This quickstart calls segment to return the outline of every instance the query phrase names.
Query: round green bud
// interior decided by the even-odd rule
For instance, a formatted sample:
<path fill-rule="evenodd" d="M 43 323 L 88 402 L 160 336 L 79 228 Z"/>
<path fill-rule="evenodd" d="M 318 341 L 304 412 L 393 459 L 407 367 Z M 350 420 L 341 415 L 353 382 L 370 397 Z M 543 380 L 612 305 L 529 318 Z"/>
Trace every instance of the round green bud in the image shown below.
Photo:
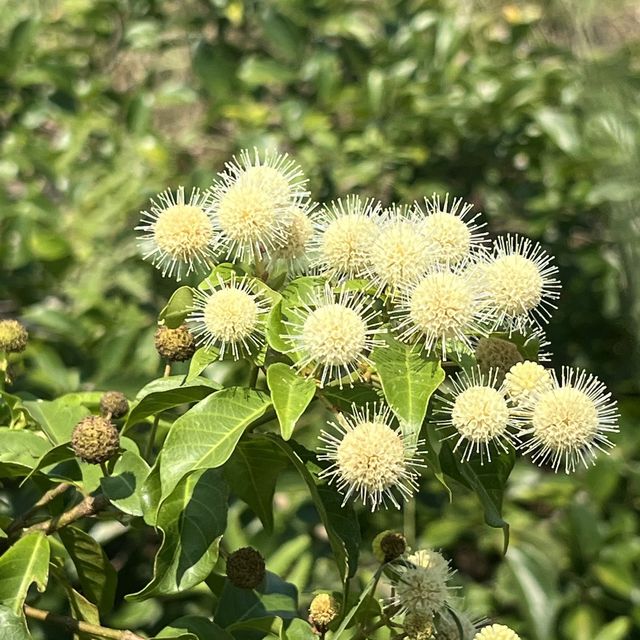
<path fill-rule="evenodd" d="M 475 350 L 475 355 L 476 361 L 482 373 L 488 374 L 491 369 L 497 371 L 497 382 L 501 385 L 507 372 L 516 364 L 524 361 L 524 358 L 519 351 L 516 345 L 509 341 L 499 338 L 492 337 L 488 338 L 482 338 L 479 340 Z"/>
<path fill-rule="evenodd" d="M 103 416 L 111 415 L 112 418 L 118 419 L 126 415 L 129 410 L 129 404 L 127 398 L 123 393 L 116 391 L 108 391 L 103 394 L 100 400 L 100 411 Z"/>
<path fill-rule="evenodd" d="M 379 562 L 384 563 L 391 562 L 405 553 L 407 546 L 405 537 L 401 533 L 387 530 L 377 535 L 373 540 L 372 547 L 374 555 Z"/>
<path fill-rule="evenodd" d="M 329 593 L 320 593 L 314 597 L 309 607 L 309 621 L 316 629 L 320 634 L 325 633 L 329 625 L 337 616 L 339 612 L 339 606 L 335 599 Z"/>
<path fill-rule="evenodd" d="M 160 356 L 164 359 L 170 362 L 179 362 L 187 360 L 192 357 L 196 349 L 196 345 L 194 337 L 185 324 L 175 329 L 171 329 L 165 326 L 160 326 L 155 333 L 155 347 Z"/>
<path fill-rule="evenodd" d="M 10 319 L 5 320 L 0 320 L 0 352 L 13 353 L 23 352 L 26 347 L 28 340 L 28 333 L 25 327 L 21 323 L 16 320 Z"/>
<path fill-rule="evenodd" d="M 99 464 L 105 462 L 118 453 L 119 449 L 119 433 L 113 424 L 104 417 L 96 416 L 89 416 L 78 422 L 72 433 L 71 444 L 74 452 L 81 460 L 93 464 Z"/>
<path fill-rule="evenodd" d="M 261 584 L 265 576 L 265 561 L 261 554 L 256 550 L 251 547 L 244 547 L 231 554 L 228 558 L 226 563 L 227 577 L 234 586 L 245 589 L 254 589 Z"/>

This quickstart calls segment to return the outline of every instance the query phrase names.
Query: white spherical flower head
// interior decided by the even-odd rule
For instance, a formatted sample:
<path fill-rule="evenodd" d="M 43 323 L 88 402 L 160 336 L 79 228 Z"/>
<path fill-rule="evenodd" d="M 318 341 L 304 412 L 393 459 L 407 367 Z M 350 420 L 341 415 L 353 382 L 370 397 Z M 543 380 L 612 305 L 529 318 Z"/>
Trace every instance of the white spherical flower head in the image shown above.
<path fill-rule="evenodd" d="M 443 415 L 436 420 L 444 429 L 453 427 L 454 432 L 445 439 L 455 439 L 454 451 L 463 446 L 462 461 L 468 461 L 474 453 L 480 454 L 481 464 L 485 455 L 491 460 L 491 444 L 499 451 L 507 451 L 517 437 L 516 433 L 521 421 L 519 414 L 509 404 L 502 388 L 498 387 L 496 372 L 492 371 L 486 376 L 477 367 L 469 372 L 464 371 L 451 379 L 451 394 L 441 393 L 442 406 L 436 409 L 436 413 Z"/>
<path fill-rule="evenodd" d="M 214 241 L 214 227 L 211 217 L 204 210 L 205 197 L 197 188 L 192 191 L 188 201 L 185 200 L 183 187 L 179 187 L 175 196 L 169 189 L 156 196 L 158 201 L 152 200 L 150 211 L 143 211 L 141 224 L 135 229 L 144 233 L 138 237 L 144 252 L 144 259 L 151 259 L 153 265 L 162 271 L 163 276 L 176 277 L 179 282 L 183 274 L 187 275 L 199 267 L 209 266 L 215 250 Z"/>
<path fill-rule="evenodd" d="M 286 232 L 286 242 L 271 255 L 271 263 L 279 261 L 285 262 L 290 274 L 297 275 L 304 272 L 310 261 L 310 252 L 315 233 L 316 216 L 315 204 L 310 206 L 297 206 L 293 208 L 290 222 Z"/>
<path fill-rule="evenodd" d="M 551 389 L 553 385 L 553 379 L 550 371 L 543 366 L 535 362 L 530 361 L 518 362 L 510 368 L 505 377 L 504 386 L 508 397 L 514 402 L 521 404 L 529 402 L 543 392 Z"/>
<path fill-rule="evenodd" d="M 372 364 L 369 356 L 374 347 L 383 345 L 379 337 L 386 330 L 381 327 L 378 315 L 371 307 L 372 301 L 366 299 L 363 295 L 347 293 L 343 290 L 336 296 L 327 284 L 321 293 L 316 292 L 308 304 L 292 309 L 292 320 L 285 322 L 289 328 L 289 335 L 284 337 L 293 343 L 291 351 L 299 354 L 297 368 L 318 377 L 321 386 L 336 379 L 341 387 L 345 376 L 350 382 L 361 374 L 361 368 Z"/>
<path fill-rule="evenodd" d="M 473 640 L 520 640 L 520 636 L 508 627 L 500 624 L 492 624 L 494 625 L 487 626 L 482 629 L 474 636 Z"/>
<path fill-rule="evenodd" d="M 423 342 L 427 351 L 433 351 L 438 347 L 442 360 L 446 359 L 447 351 L 459 352 L 461 347 L 472 348 L 471 338 L 486 335 L 485 314 L 483 310 L 484 295 L 468 275 L 467 271 L 459 270 L 452 271 L 438 268 L 431 270 L 419 280 L 411 285 L 403 292 L 397 305 L 392 312 L 392 316 L 397 322 L 396 331 L 400 340 L 407 342 Z"/>
<path fill-rule="evenodd" d="M 393 293 L 420 279 L 428 270 L 433 263 L 428 243 L 420 230 L 419 212 L 405 207 L 395 206 L 385 212 L 386 217 L 381 226 L 380 234 L 370 253 L 370 261 L 369 276 L 380 291 L 386 289 Z"/>
<path fill-rule="evenodd" d="M 370 265 L 370 253 L 379 233 L 378 223 L 381 207 L 379 203 L 371 199 L 363 199 L 352 195 L 343 200 L 339 199 L 324 208 L 319 217 L 318 224 L 319 233 L 311 245 L 315 256 L 314 264 L 320 272 L 333 279 L 350 279 L 362 276 Z"/>
<path fill-rule="evenodd" d="M 540 465 L 548 461 L 556 472 L 563 465 L 566 473 L 575 471 L 577 463 L 582 463 L 585 467 L 596 461 L 597 453 L 613 446 L 607 434 L 619 431 L 617 406 L 603 383 L 583 370 L 564 367 L 560 381 L 553 375 L 552 388 L 536 395 L 534 402 L 527 406 L 524 415 L 529 425 L 522 433 L 527 439 L 523 446 L 524 454 L 532 454 L 532 460 Z"/>
<path fill-rule="evenodd" d="M 392 603 L 399 608 L 400 612 L 432 616 L 445 610 L 450 596 L 450 589 L 447 583 L 452 574 L 447 561 L 438 553 L 432 550 L 421 550 L 409 557 L 408 561 L 396 563 L 393 567 L 393 578 L 391 583 L 395 592 L 392 598 Z"/>
<path fill-rule="evenodd" d="M 489 304 L 494 311 L 499 324 L 503 324 L 510 330 L 524 330 L 531 322 L 539 326 L 548 321 L 552 310 L 556 308 L 554 302 L 559 296 L 560 283 L 555 276 L 558 271 L 551 258 L 539 245 L 519 236 L 500 237 L 495 242 L 492 257 L 482 270 L 483 284 L 488 294 Z"/>
<path fill-rule="evenodd" d="M 207 280 L 209 291 L 194 290 L 194 310 L 188 318 L 193 324 L 193 332 L 199 345 L 220 350 L 220 359 L 229 351 L 235 360 L 255 352 L 261 348 L 264 343 L 264 333 L 265 316 L 269 309 L 269 305 L 262 295 L 254 292 L 252 282 L 247 277 L 239 280 L 234 275 L 226 283 L 220 278 L 216 286 Z"/>
<path fill-rule="evenodd" d="M 477 223 L 480 213 L 470 216 L 473 205 L 465 202 L 460 198 L 453 198 L 450 202 L 448 193 L 442 200 L 439 195 L 434 193 L 431 199 L 424 198 L 426 215 L 420 225 L 421 230 L 429 245 L 431 256 L 434 261 L 442 264 L 455 265 L 466 259 L 473 251 L 483 247 L 486 240 L 486 232 L 480 231 L 486 223 Z"/>
<path fill-rule="evenodd" d="M 320 476 L 329 479 L 330 483 L 336 482 L 338 490 L 344 495 L 344 504 L 354 495 L 366 506 L 370 505 L 372 511 L 381 506 L 385 506 L 388 499 L 395 507 L 400 508 L 399 498 L 407 501 L 417 489 L 417 468 L 422 466 L 417 448 L 409 446 L 400 427 L 392 427 L 392 414 L 387 407 L 372 405 L 359 408 L 354 405 L 351 414 L 341 414 L 332 425 L 337 434 L 324 431 L 320 437 L 324 444 L 319 459 L 331 461 L 331 465 L 321 472 Z"/>
<path fill-rule="evenodd" d="M 304 188 L 306 181 L 299 166 L 285 155 L 267 154 L 262 160 L 256 149 L 253 156 L 246 150 L 241 153 L 240 159 L 226 164 L 223 172 L 218 174 L 219 178 L 212 186 L 207 204 L 212 213 L 216 230 L 220 233 L 221 241 L 231 259 L 249 259 L 258 260 L 269 256 L 285 244 L 295 208 L 305 203 L 308 193 Z"/>

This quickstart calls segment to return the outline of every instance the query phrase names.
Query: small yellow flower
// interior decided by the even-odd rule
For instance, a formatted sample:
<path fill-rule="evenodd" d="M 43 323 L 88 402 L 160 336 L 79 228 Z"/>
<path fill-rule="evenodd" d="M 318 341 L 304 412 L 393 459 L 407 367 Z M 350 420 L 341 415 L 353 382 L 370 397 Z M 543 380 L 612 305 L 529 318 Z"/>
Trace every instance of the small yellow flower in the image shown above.
<path fill-rule="evenodd" d="M 326 630 L 329 625 L 337 616 L 339 612 L 339 608 L 338 604 L 331 594 L 325 593 L 320 593 L 314 597 L 309 607 L 309 615 L 310 621 L 321 633 Z"/>
<path fill-rule="evenodd" d="M 219 178 L 212 186 L 207 204 L 212 213 L 216 231 L 220 234 L 220 240 L 230 258 L 242 260 L 259 260 L 268 257 L 287 243 L 287 237 L 295 210 L 306 202 L 308 194 L 304 187 L 306 182 L 299 166 L 286 155 L 266 153 L 263 159 L 255 149 L 253 156 L 247 150 L 243 150 L 239 159 L 226 164 L 223 172 L 218 174 Z"/>
<path fill-rule="evenodd" d="M 193 324 L 192 331 L 199 345 L 219 349 L 221 360 L 229 350 L 235 360 L 260 349 L 264 343 L 264 333 L 265 317 L 269 309 L 268 303 L 262 294 L 254 292 L 252 282 L 247 278 L 237 279 L 234 274 L 226 283 L 219 276 L 217 285 L 206 279 L 208 290 L 194 290 L 194 310 L 187 319 Z"/>
<path fill-rule="evenodd" d="M 391 427 L 392 415 L 388 408 L 378 406 L 359 408 L 354 405 L 351 415 L 341 413 L 336 423 L 332 424 L 338 435 L 323 431 L 320 438 L 324 444 L 318 459 L 331 461 L 331 465 L 320 473 L 320 477 L 327 478 L 330 483 L 336 482 L 338 490 L 345 495 L 343 504 L 356 495 L 364 505 L 370 504 L 372 512 L 380 506 L 386 507 L 387 498 L 396 508 L 400 508 L 398 497 L 408 500 L 417 489 L 417 467 L 422 466 L 415 447 L 410 446 L 399 427 Z"/>
<path fill-rule="evenodd" d="M 429 244 L 421 232 L 419 214 L 416 210 L 403 206 L 394 206 L 384 212 L 385 218 L 377 241 L 370 250 L 370 256 L 369 277 L 379 290 L 387 289 L 392 293 L 420 279 L 434 262 L 431 256 Z"/>
<path fill-rule="evenodd" d="M 454 431 L 448 438 L 455 439 L 454 451 L 464 445 L 462 460 L 467 462 L 474 453 L 479 454 L 482 462 L 485 454 L 491 460 L 491 443 L 498 450 L 506 451 L 517 437 L 516 433 L 521 421 L 518 413 L 508 403 L 504 392 L 497 384 L 495 370 L 485 376 L 477 367 L 469 372 L 464 371 L 451 378 L 451 394 L 439 393 L 443 405 L 434 410 L 443 416 L 436 421 L 443 427 L 453 427 Z"/>
<path fill-rule="evenodd" d="M 428 243 L 432 260 L 440 264 L 455 265 L 468 258 L 471 253 L 484 245 L 487 233 L 480 230 L 486 225 L 476 222 L 480 215 L 478 212 L 469 219 L 465 220 L 473 208 L 472 204 L 466 203 L 460 198 L 453 198 L 450 202 L 448 192 L 442 201 L 439 195 L 434 193 L 431 199 L 424 198 L 426 215 L 420 224 L 420 228 Z"/>
<path fill-rule="evenodd" d="M 206 195 L 195 188 L 186 203 L 183 186 L 178 188 L 175 198 L 171 190 L 166 190 L 157 196 L 158 203 L 152 199 L 150 211 L 143 210 L 141 224 L 134 229 L 144 232 L 138 239 L 143 250 L 143 259 L 151 259 L 152 264 L 162 271 L 162 276 L 181 278 L 186 268 L 186 276 L 198 267 L 209 267 L 215 251 L 215 237 L 213 221 L 205 208 Z"/>
<path fill-rule="evenodd" d="M 490 306 L 495 313 L 499 324 L 510 330 L 523 331 L 531 323 L 540 326 L 548 321 L 552 310 L 556 308 L 554 302 L 559 296 L 560 283 L 556 277 L 558 271 L 551 258 L 539 245 L 519 236 L 509 236 L 496 239 L 491 260 L 482 269 L 483 284 L 487 292 Z"/>
<path fill-rule="evenodd" d="M 553 385 L 553 379 L 550 371 L 538 363 L 528 361 L 517 363 L 511 367 L 505 378 L 505 389 L 508 396 L 512 401 L 522 404 L 530 401 L 541 393 L 551 389 Z"/>
<path fill-rule="evenodd" d="M 431 550 L 419 550 L 408 558 L 406 562 L 397 562 L 393 567 L 393 578 L 391 582 L 394 592 L 391 601 L 400 611 L 410 615 L 432 616 L 445 610 L 450 596 L 450 588 L 447 583 L 452 574 L 447 560 L 438 552 Z"/>
<path fill-rule="evenodd" d="M 566 474 L 575 470 L 580 461 L 585 467 L 595 462 L 598 450 L 604 452 L 613 445 L 606 434 L 619 431 L 617 405 L 603 383 L 583 370 L 563 367 L 560 381 L 554 373 L 552 379 L 552 388 L 536 395 L 533 402 L 526 406 L 523 414 L 529 425 L 521 434 L 529 439 L 523 445 L 524 454 L 532 454 L 532 460 L 541 465 L 549 460 L 555 472 L 564 464 Z"/>
<path fill-rule="evenodd" d="M 520 636 L 506 626 L 497 624 L 492 624 L 494 625 L 487 626 L 482 629 L 475 635 L 473 640 L 520 640 Z"/>
<path fill-rule="evenodd" d="M 442 359 L 446 359 L 447 353 L 453 351 L 458 353 L 463 346 L 470 350 L 472 337 L 486 335 L 486 315 L 483 309 L 484 294 L 469 276 L 467 271 L 459 270 L 452 271 L 441 268 L 432 268 L 420 279 L 403 290 L 397 305 L 391 314 L 397 323 L 395 329 L 400 340 L 407 342 L 423 342 L 426 350 L 430 352 L 438 350 Z"/>
<path fill-rule="evenodd" d="M 358 196 L 352 195 L 344 199 L 340 199 L 324 207 L 319 219 L 319 233 L 312 246 L 314 254 L 314 264 L 320 272 L 332 279 L 350 279 L 363 276 L 370 265 L 370 252 L 379 235 L 378 219 L 380 215 L 380 203 L 371 199 L 362 199 Z"/>
<path fill-rule="evenodd" d="M 296 365 L 300 371 L 305 370 L 319 378 L 320 386 L 336 380 L 341 387 L 345 376 L 350 381 L 359 376 L 361 368 L 372 364 L 369 357 L 373 348 L 384 344 L 378 337 L 386 331 L 382 328 L 377 312 L 372 309 L 372 301 L 357 293 L 348 293 L 343 290 L 336 296 L 327 283 L 322 292 L 316 291 L 309 301 L 291 310 L 292 320 L 285 322 L 289 328 L 289 335 L 283 337 L 293 344 L 291 351 L 297 353 L 300 357 Z"/>

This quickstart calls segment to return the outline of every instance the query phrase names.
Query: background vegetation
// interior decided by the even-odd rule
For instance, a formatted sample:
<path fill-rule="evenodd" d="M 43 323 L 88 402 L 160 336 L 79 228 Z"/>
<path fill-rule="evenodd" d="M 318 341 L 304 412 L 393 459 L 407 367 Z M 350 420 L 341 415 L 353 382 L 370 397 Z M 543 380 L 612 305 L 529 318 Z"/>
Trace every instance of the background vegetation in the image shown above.
<path fill-rule="evenodd" d="M 472 614 L 498 617 L 530 639 L 612 640 L 640 638 L 640 449 L 638 381 L 640 370 L 640 111 L 637 98 L 640 85 L 639 10 L 633 3 L 574 1 L 517 3 L 416 0 L 41 0 L 0 0 L 0 315 L 22 318 L 32 335 L 24 370 L 17 372 L 13 391 L 45 397 L 81 390 L 117 389 L 130 393 L 160 374 L 152 339 L 158 310 L 165 304 L 170 286 L 138 256 L 133 228 L 149 197 L 168 186 L 206 186 L 225 161 L 241 147 L 274 147 L 291 152 L 309 174 L 312 192 L 322 201 L 355 191 L 390 201 L 410 201 L 436 191 L 466 196 L 487 216 L 492 232 L 519 231 L 540 240 L 557 258 L 564 287 L 560 308 L 548 330 L 557 362 L 585 366 L 602 377 L 620 400 L 623 417 L 617 450 L 594 469 L 569 479 L 519 464 L 510 481 L 506 515 L 512 526 L 511 549 L 501 560 L 501 532 L 487 528 L 475 497 L 449 504 L 440 487 L 426 483 L 420 495 L 418 535 L 422 544 L 440 547 L 454 562 Z M 302 487 L 286 476 L 279 482 L 275 536 L 266 537 L 252 513 L 238 502 L 230 511 L 229 550 L 250 542 L 265 552 L 268 568 L 298 585 L 306 604 L 312 588 L 330 588 L 336 578 L 328 563 L 329 547 Z M 130 591 L 145 584 L 158 539 L 130 536 L 123 546 L 121 526 L 92 528 Z M 105 623 L 155 631 L 186 611 L 180 599 L 131 603 L 118 594 Z M 390 518 L 364 514 L 361 521 L 365 546 Z M 204 591 L 189 600 L 190 613 L 211 611 L 210 596 Z M 46 595 L 50 609 L 63 608 L 63 596 L 52 585 Z M 30 505 L 27 484 L 20 498 Z"/>

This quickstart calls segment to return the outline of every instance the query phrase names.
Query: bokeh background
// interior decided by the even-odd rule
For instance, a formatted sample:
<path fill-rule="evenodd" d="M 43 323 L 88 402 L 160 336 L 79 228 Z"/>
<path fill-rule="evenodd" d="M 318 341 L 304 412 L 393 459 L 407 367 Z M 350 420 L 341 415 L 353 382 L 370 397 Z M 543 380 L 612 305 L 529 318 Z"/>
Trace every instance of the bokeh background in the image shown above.
<path fill-rule="evenodd" d="M 559 307 L 549 327 L 556 364 L 581 365 L 600 375 L 619 399 L 623 416 L 617 450 L 595 468 L 568 479 L 518 463 L 507 492 L 506 516 L 512 526 L 510 552 L 501 559 L 501 532 L 486 528 L 476 499 L 460 492 L 452 505 L 435 482 L 426 481 L 420 496 L 418 532 L 422 543 L 441 548 L 453 561 L 470 613 L 508 622 L 530 640 L 618 640 L 640 638 L 640 4 L 631 1 L 553 0 L 534 2 L 411 0 L 0 0 L 0 317 L 21 317 L 32 335 L 24 368 L 16 372 L 15 391 L 47 398 L 72 391 L 115 388 L 131 394 L 160 373 L 152 341 L 157 315 L 173 288 L 139 257 L 133 228 L 151 196 L 167 187 L 205 187 L 233 154 L 245 146 L 289 151 L 306 170 L 314 196 L 321 202 L 353 192 L 408 203 L 436 191 L 467 197 L 485 214 L 491 233 L 520 232 L 538 240 L 556 257 L 564 287 Z M 252 514 L 238 502 L 230 512 L 229 549 L 253 542 L 267 553 L 267 566 L 297 584 L 307 602 L 311 589 L 333 585 L 327 545 L 303 489 L 285 476 L 277 493 L 277 534 L 266 539 Z M 153 631 L 185 612 L 206 612 L 210 604 L 206 592 L 136 605 L 121 600 L 104 622 Z M 127 587 L 144 583 L 157 540 L 99 528 L 93 533 L 103 540 Z M 382 528 L 401 524 L 400 515 L 361 516 L 366 543 Z M 48 592 L 53 607 L 63 596 Z"/>

